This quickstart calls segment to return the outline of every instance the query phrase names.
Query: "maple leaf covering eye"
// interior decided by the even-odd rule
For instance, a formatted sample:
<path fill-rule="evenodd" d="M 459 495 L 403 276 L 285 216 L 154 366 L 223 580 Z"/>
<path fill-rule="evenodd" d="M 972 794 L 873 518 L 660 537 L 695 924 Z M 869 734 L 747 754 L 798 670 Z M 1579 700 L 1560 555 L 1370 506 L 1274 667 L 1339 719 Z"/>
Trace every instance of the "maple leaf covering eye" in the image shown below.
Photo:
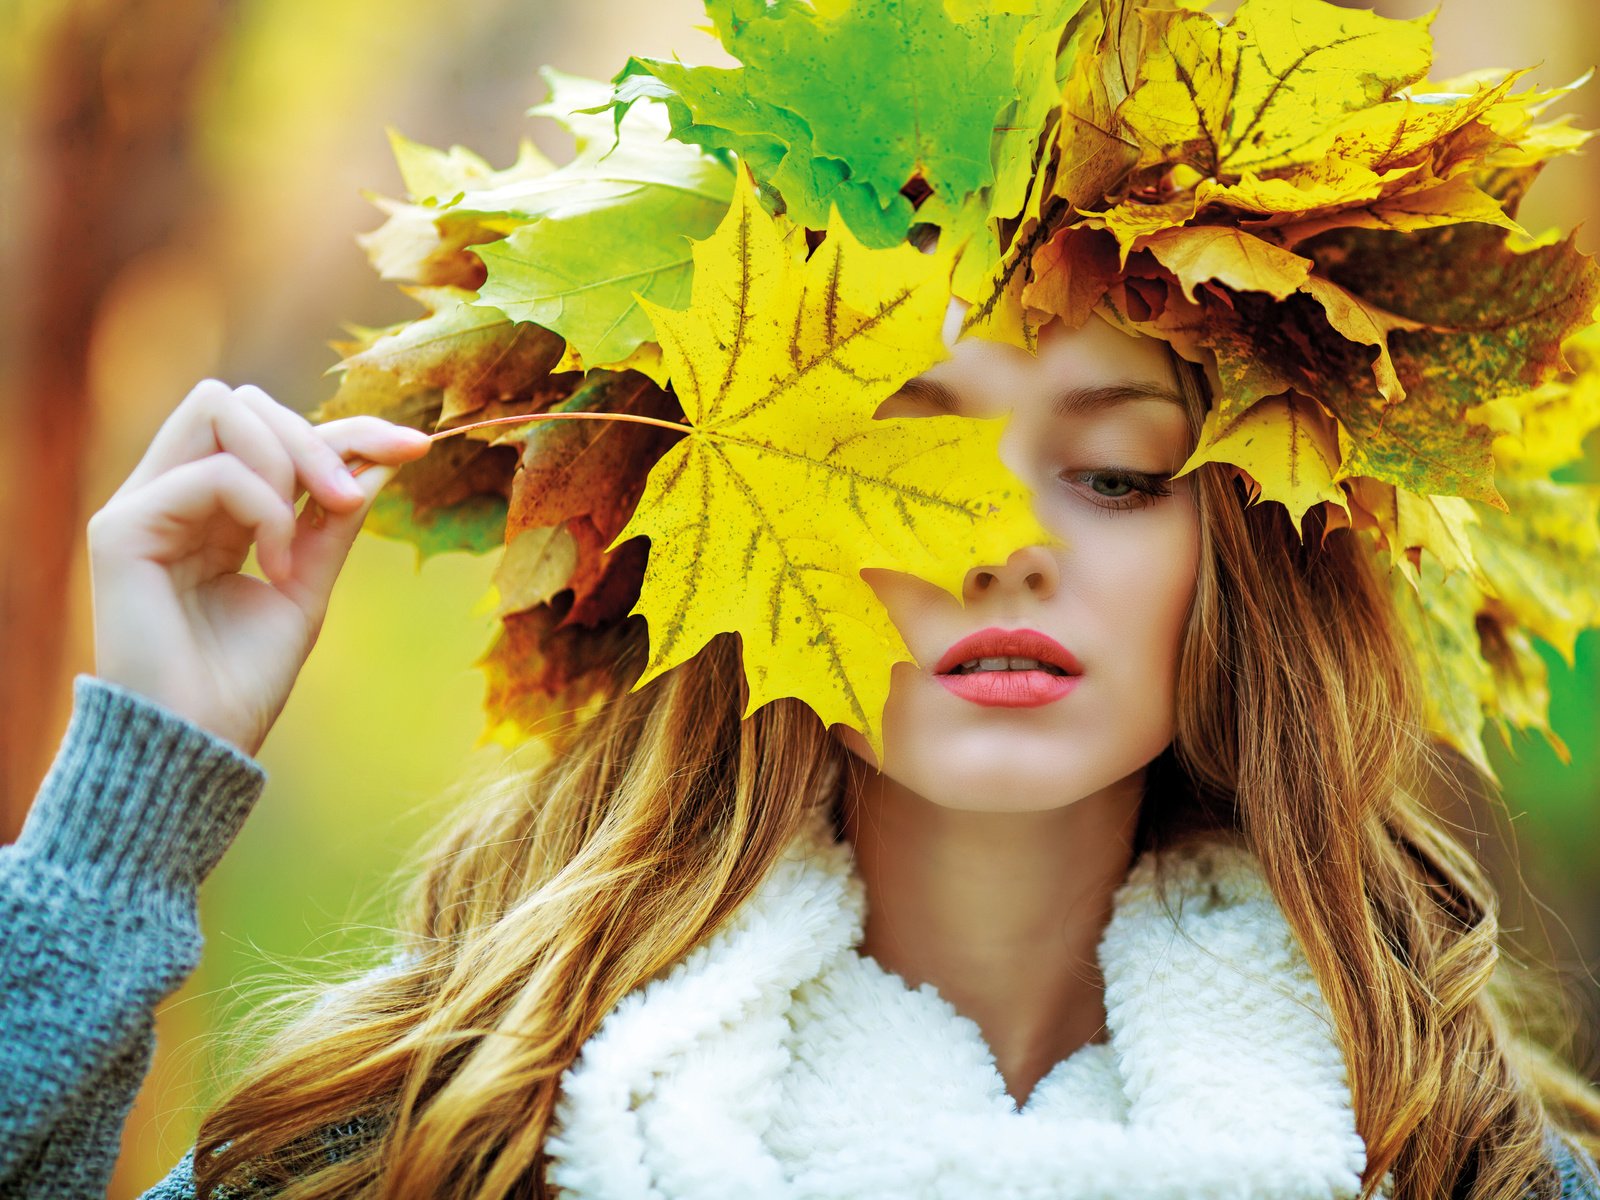
<path fill-rule="evenodd" d="M 1004 418 L 874 419 L 876 410 L 907 376 L 949 355 L 940 332 L 949 301 L 950 260 L 906 245 L 878 251 L 861 246 L 834 209 L 824 241 L 808 259 L 798 228 L 765 212 L 741 173 L 731 208 L 711 238 L 695 243 L 692 303 L 682 312 L 645 303 L 690 431 L 654 465 L 634 514 L 613 545 L 640 534 L 650 538 L 649 556 L 635 612 L 647 618 L 651 654 L 636 688 L 691 657 L 718 633 L 737 632 L 749 691 L 745 714 L 778 697 L 798 697 L 827 722 L 858 729 L 881 757 L 881 717 L 895 661 L 915 661 L 860 569 L 885 568 L 920 576 L 959 598 L 967 571 L 976 562 L 1003 561 L 1020 546 L 1057 540 L 1036 518 L 1027 486 L 1004 465 L 998 451 Z"/>

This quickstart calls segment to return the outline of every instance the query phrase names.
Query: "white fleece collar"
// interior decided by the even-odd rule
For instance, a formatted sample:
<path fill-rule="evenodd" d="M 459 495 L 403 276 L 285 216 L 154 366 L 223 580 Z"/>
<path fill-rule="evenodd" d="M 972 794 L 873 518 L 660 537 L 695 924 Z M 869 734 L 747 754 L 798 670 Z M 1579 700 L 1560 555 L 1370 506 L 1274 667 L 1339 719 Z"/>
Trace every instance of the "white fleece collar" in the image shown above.
<path fill-rule="evenodd" d="M 1054 1067 L 1017 1111 L 978 1028 L 926 983 L 916 990 L 860 952 L 866 899 L 849 842 L 834 843 L 828 812 L 819 806 L 763 884 L 713 937 L 662 976 L 622 998 L 565 1074 L 547 1148 L 551 1183 L 582 1200 L 813 1200 L 967 1197 L 1096 1200 L 1335 1200 L 1356 1195 L 1365 1157 L 1326 1003 L 1252 855 L 1224 842 L 1161 855 L 1173 880 L 1170 917 L 1154 888 L 1155 855 L 1140 857 L 1119 889 L 1099 946 L 1110 1044 L 1087 1044 Z"/>

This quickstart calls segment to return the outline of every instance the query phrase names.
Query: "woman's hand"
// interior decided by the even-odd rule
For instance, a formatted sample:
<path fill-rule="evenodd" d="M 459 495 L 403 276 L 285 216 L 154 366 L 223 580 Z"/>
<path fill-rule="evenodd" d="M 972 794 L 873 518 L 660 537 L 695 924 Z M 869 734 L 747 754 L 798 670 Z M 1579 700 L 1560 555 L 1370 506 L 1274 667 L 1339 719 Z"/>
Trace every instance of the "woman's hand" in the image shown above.
<path fill-rule="evenodd" d="M 432 443 L 426 434 L 367 414 L 314 425 L 252 385 L 233 388 L 209 378 L 198 384 L 167 418 L 132 475 L 88 522 L 97 676 L 137 691 L 255 756 L 273 725 L 320 631 L 333 585 L 378 490 L 403 463 L 422 456 Z M 253 541 L 267 580 L 239 573 Z M 353 478 L 342 460 L 351 454 L 378 463 Z M 319 528 L 309 501 L 297 518 L 294 504 L 306 491 L 325 511 Z"/>

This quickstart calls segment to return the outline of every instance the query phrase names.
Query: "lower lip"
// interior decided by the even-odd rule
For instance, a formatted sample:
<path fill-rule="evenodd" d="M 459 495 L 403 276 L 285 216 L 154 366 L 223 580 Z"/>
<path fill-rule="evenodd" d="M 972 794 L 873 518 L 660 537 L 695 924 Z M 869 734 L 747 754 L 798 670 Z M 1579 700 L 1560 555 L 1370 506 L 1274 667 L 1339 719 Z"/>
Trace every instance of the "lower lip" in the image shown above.
<path fill-rule="evenodd" d="M 1082 675 L 1056 675 L 1040 670 L 981 671 L 965 674 L 940 674 L 935 677 L 950 693 L 984 706 L 1031 707 L 1046 704 L 1065 696 L 1077 686 Z"/>

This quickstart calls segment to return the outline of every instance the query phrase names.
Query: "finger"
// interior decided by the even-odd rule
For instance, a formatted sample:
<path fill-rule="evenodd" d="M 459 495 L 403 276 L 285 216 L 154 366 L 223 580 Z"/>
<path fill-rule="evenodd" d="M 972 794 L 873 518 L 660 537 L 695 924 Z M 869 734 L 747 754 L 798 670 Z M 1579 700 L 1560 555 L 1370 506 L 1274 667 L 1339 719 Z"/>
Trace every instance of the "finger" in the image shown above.
<path fill-rule="evenodd" d="M 365 498 L 359 508 L 347 512 L 317 513 L 314 503 L 308 502 L 296 521 L 293 541 L 292 567 L 288 578 L 278 583 L 279 589 L 292 599 L 315 624 L 320 624 L 334 585 L 377 494 L 399 470 L 399 464 L 380 463 L 369 467 L 356 478 Z"/>
<path fill-rule="evenodd" d="M 96 553 L 145 558 L 169 566 L 212 548 L 234 550 L 234 541 L 257 542 L 262 569 L 274 578 L 287 578 L 292 567 L 291 554 L 295 519 L 293 506 L 254 470 L 232 454 L 219 453 L 197 461 L 179 464 L 97 514 Z M 220 514 L 233 524 L 234 539 L 216 529 L 214 521 Z"/>
<path fill-rule="evenodd" d="M 233 391 L 238 402 L 252 409 L 277 435 L 293 463 L 297 485 L 290 495 L 291 500 L 297 500 L 303 489 L 325 506 L 341 510 L 353 509 L 365 500 L 342 457 L 304 416 L 281 404 L 255 385 L 245 384 Z"/>
<path fill-rule="evenodd" d="M 425 454 L 433 444 L 433 439 L 426 433 L 409 426 L 393 423 L 371 414 L 362 414 L 321 423 L 311 426 L 315 433 L 349 466 L 353 458 L 372 462 L 408 462 Z"/>
<path fill-rule="evenodd" d="M 114 499 L 144 486 L 162 474 L 185 463 L 198 461 L 221 452 L 233 454 L 259 473 L 288 502 L 295 497 L 296 468 L 282 438 L 264 418 L 258 408 L 236 396 L 233 389 L 212 379 L 197 384 L 164 423 L 139 463 L 114 495 Z"/>

